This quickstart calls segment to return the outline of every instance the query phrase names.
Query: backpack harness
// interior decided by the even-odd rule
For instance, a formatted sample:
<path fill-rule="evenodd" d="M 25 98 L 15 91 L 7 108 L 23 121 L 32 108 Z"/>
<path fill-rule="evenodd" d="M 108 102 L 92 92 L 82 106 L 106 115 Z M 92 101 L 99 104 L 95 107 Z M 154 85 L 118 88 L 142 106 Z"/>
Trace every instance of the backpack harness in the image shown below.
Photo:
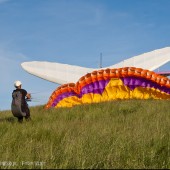
<path fill-rule="evenodd" d="M 19 91 L 13 91 L 12 96 L 11 110 L 13 115 L 16 117 L 22 117 L 26 116 L 26 113 L 22 111 L 21 107 L 22 103 L 22 93 Z"/>

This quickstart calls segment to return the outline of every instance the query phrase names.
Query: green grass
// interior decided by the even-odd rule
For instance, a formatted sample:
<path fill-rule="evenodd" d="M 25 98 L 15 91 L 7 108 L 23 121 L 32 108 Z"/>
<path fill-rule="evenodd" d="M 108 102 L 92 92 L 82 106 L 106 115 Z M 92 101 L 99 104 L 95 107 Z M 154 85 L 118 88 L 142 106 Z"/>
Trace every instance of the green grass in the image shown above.
<path fill-rule="evenodd" d="M 16 118 L 13 117 L 10 111 L 0 111 L 0 168 L 5 169 L 51 169 L 68 169 L 111 169 L 116 168 L 137 169 L 141 168 L 148 169 L 161 169 L 170 168 L 170 104 L 168 100 L 122 100 L 117 101 L 95 104 L 78 106 L 71 108 L 54 109 L 46 110 L 42 106 L 30 107 L 32 119 L 31 123 L 24 121 L 22 124 L 18 123 Z"/>

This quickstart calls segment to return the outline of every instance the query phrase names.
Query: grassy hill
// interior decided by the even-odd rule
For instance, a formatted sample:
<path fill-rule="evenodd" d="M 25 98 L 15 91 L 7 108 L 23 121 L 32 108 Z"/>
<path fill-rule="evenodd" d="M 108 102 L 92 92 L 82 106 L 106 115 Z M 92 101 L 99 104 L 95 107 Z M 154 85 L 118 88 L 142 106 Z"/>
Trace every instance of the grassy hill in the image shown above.
<path fill-rule="evenodd" d="M 32 122 L 28 122 L 24 121 L 22 124 L 18 123 L 16 118 L 13 117 L 10 111 L 0 111 L 0 168 L 7 169 L 28 169 L 41 169 L 59 168 L 80 169 L 98 169 L 129 168 L 127 169 L 138 168 L 152 168 L 161 169 L 170 168 L 170 101 L 158 100 L 123 100 L 96 104 L 78 106 L 71 108 L 53 109 L 45 110 L 43 106 L 31 107 Z"/>

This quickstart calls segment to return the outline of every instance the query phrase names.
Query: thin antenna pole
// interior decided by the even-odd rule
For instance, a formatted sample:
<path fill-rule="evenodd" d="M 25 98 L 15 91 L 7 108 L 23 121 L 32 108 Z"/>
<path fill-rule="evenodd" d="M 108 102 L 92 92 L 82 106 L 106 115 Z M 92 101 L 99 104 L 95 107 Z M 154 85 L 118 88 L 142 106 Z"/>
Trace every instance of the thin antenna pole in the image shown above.
<path fill-rule="evenodd" d="M 100 53 L 100 63 L 99 67 L 102 68 L 102 53 Z"/>

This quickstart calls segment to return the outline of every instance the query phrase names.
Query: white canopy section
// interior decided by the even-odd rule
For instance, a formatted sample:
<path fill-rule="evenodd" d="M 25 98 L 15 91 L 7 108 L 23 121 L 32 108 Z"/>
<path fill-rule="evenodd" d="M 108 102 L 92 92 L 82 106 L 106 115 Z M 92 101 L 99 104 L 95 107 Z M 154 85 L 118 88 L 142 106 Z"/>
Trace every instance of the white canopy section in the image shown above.
<path fill-rule="evenodd" d="M 72 65 L 57 63 L 41 61 L 43 62 L 36 61 L 33 61 L 31 62 L 25 62 L 21 64 L 22 68 L 28 72 L 29 73 L 39 77 L 46 80 L 59 84 L 71 83 L 72 82 L 74 83 L 78 81 L 79 78 L 89 72 L 93 71 L 95 69 L 85 68 L 81 67 Z"/>
<path fill-rule="evenodd" d="M 110 66 L 114 68 L 125 67 L 136 67 L 150 70 L 151 71 L 155 70 L 156 69 L 170 61 L 170 47 L 166 47 L 166 48 L 159 49 L 149 52 L 136 56 L 133 57 L 123 61 L 117 64 Z"/>
<path fill-rule="evenodd" d="M 76 83 L 79 79 L 81 77 L 85 75 L 86 73 L 91 72 L 95 70 L 98 70 L 100 68 L 88 68 L 72 65 L 58 63 L 42 61 L 42 62 L 37 61 L 33 61 L 31 62 L 25 62 L 21 64 L 22 68 L 28 72 L 29 73 L 46 80 L 59 84 L 72 83 L 70 82 Z M 170 61 L 170 47 L 160 49 L 149 52 L 130 58 L 119 63 L 108 67 L 106 68 L 111 68 L 130 67 L 136 67 L 150 70 L 152 71 L 156 69 Z"/>

